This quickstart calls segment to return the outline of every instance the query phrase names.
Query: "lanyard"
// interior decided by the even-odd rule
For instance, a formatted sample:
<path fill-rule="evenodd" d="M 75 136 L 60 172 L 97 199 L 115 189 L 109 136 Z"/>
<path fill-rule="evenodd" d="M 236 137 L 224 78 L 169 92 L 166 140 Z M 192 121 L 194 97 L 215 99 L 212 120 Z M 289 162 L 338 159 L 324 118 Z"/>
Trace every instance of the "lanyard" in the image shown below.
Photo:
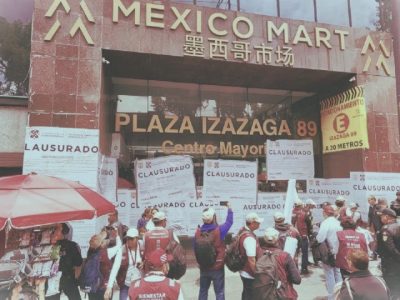
<path fill-rule="evenodd" d="M 135 266 L 137 258 L 137 250 L 139 249 L 136 249 L 135 254 L 135 260 L 133 257 L 131 251 L 128 247 L 129 246 L 125 245 L 126 246 L 126 250 L 129 254 L 129 257 L 130 255 L 132 261 L 132 265 Z"/>

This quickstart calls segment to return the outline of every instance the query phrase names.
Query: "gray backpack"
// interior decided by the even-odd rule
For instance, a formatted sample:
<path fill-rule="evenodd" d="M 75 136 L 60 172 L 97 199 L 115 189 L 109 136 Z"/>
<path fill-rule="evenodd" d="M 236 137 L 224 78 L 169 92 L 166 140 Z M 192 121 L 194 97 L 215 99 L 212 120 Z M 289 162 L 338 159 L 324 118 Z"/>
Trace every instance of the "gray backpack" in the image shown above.
<path fill-rule="evenodd" d="M 280 253 L 278 251 L 274 252 L 269 251 L 265 251 L 263 255 L 257 260 L 256 265 L 255 278 L 253 284 L 253 296 L 254 300 L 275 300 L 280 299 L 278 291 L 280 284 L 278 273 L 277 257 Z"/>

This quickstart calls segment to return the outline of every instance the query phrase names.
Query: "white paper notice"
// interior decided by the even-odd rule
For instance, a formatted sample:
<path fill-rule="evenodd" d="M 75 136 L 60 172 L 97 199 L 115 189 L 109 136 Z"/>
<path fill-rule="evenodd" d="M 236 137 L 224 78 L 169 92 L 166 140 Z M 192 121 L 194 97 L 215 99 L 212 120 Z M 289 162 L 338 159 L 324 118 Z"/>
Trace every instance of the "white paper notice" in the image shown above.
<path fill-rule="evenodd" d="M 257 197 L 257 161 L 252 162 L 236 160 L 210 160 L 204 159 L 204 173 L 203 177 L 204 181 L 203 188 L 203 199 L 206 201 L 229 201 L 233 207 L 236 203 L 256 203 Z"/>
<path fill-rule="evenodd" d="M 137 192 L 138 202 L 140 207 L 147 207 L 156 205 L 161 210 L 166 211 L 168 222 L 168 227 L 173 228 L 177 233 L 182 235 L 188 233 L 187 222 L 188 217 L 186 210 L 190 202 L 196 200 L 196 191 L 193 164 L 192 160 L 190 156 L 167 156 L 154 159 L 135 161 L 135 174 L 137 185 Z"/>
<path fill-rule="evenodd" d="M 98 158 L 99 148 L 99 131 L 94 129 L 61 128 L 57 127 L 27 127 L 26 133 L 23 172 L 24 174 L 35 172 L 39 174 L 58 177 L 76 181 L 95 190 L 97 186 Z"/>
<path fill-rule="evenodd" d="M 97 191 L 107 199 L 111 202 L 115 203 L 117 191 L 117 187 L 118 167 L 116 158 L 107 157 L 103 155 L 99 155 L 98 181 L 97 187 Z"/>
<path fill-rule="evenodd" d="M 341 196 L 345 198 L 348 205 L 352 200 L 352 184 L 350 178 L 328 179 L 319 179 L 311 179 L 307 180 L 307 190 L 306 197 L 312 199 L 316 203 L 316 207 L 313 211 L 313 217 L 315 222 L 321 222 L 323 219 L 321 204 L 325 202 L 329 202 L 332 204 L 334 204 L 337 197 Z"/>
<path fill-rule="evenodd" d="M 305 179 L 314 178 L 314 165 L 313 144 L 313 140 L 279 140 L 275 141 L 267 140 L 266 147 L 267 177 L 268 180 L 278 180 L 301 179 Z"/>
<path fill-rule="evenodd" d="M 357 200 L 360 206 L 359 210 L 361 211 L 363 220 L 365 221 L 367 216 L 368 210 L 368 204 L 367 200 L 369 196 L 374 195 L 377 199 L 381 198 L 385 198 L 390 206 L 390 202 L 396 199 L 396 192 L 400 191 L 400 173 L 390 173 L 368 172 L 351 172 L 350 177 L 352 181 L 352 189 L 353 199 Z"/>

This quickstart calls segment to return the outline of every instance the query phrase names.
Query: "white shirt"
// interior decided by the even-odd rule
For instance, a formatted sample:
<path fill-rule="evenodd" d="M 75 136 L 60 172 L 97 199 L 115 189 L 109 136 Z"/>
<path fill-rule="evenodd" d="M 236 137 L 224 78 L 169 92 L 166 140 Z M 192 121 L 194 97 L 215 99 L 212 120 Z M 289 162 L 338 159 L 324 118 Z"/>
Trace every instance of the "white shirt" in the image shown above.
<path fill-rule="evenodd" d="M 370 245 L 370 243 L 374 241 L 374 240 L 370 232 L 367 230 L 359 226 L 356 228 L 356 232 L 363 234 L 365 238 L 367 244 L 368 250 L 368 254 L 371 255 L 372 255 L 372 252 L 369 245 Z"/>
<path fill-rule="evenodd" d="M 253 236 L 249 236 L 245 238 L 243 242 L 243 246 L 245 250 L 247 258 L 248 257 L 256 257 L 256 249 L 257 247 L 256 240 Z M 250 279 L 254 279 L 254 277 L 242 270 L 240 272 L 240 276 Z M 250 230 L 246 227 L 248 226 L 244 227 L 248 230 Z"/>
<path fill-rule="evenodd" d="M 118 235 L 116 238 L 116 245 L 114 247 L 108 248 L 107 249 L 107 255 L 109 259 L 112 259 L 117 253 L 120 249 L 122 245 L 121 239 Z"/>
<path fill-rule="evenodd" d="M 342 230 L 340 223 L 334 216 L 330 216 L 323 221 L 322 222 L 318 233 L 316 238 L 319 243 L 323 243 L 326 239 L 333 254 L 336 254 L 338 250 L 339 246 L 339 242 L 337 236 L 337 232 Z"/>
<path fill-rule="evenodd" d="M 165 277 L 164 273 L 160 272 L 151 272 L 151 275 L 144 277 L 144 281 L 149 282 L 160 282 L 164 280 L 165 278 Z M 184 300 L 183 293 L 182 294 L 182 289 L 180 288 L 178 299 L 179 300 Z"/>
<path fill-rule="evenodd" d="M 112 267 L 108 283 L 107 288 L 112 288 L 116 279 L 119 270 L 122 262 L 122 256 L 124 249 L 125 245 L 122 245 L 118 251 L 115 256 L 114 262 Z M 128 272 L 134 272 L 133 268 L 137 270 L 136 265 L 137 263 L 141 263 L 142 261 L 140 254 L 140 247 L 139 243 L 138 243 L 136 251 L 128 249 L 129 252 L 127 253 L 128 257 L 128 267 L 127 274 L 131 274 Z M 135 261 L 132 260 L 133 257 Z"/>

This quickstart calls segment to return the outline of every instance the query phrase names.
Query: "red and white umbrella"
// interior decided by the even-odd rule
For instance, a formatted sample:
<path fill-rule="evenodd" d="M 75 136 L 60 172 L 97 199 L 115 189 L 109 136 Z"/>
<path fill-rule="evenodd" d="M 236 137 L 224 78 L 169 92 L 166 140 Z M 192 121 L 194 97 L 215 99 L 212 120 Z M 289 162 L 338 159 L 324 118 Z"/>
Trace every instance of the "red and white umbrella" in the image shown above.
<path fill-rule="evenodd" d="M 0 177 L 0 231 L 8 224 L 13 228 L 20 229 L 69 221 L 87 219 L 104 215 L 112 212 L 116 209 L 113 204 L 96 192 L 87 187 L 75 182 L 53 177 L 45 176 L 34 174 Z"/>

